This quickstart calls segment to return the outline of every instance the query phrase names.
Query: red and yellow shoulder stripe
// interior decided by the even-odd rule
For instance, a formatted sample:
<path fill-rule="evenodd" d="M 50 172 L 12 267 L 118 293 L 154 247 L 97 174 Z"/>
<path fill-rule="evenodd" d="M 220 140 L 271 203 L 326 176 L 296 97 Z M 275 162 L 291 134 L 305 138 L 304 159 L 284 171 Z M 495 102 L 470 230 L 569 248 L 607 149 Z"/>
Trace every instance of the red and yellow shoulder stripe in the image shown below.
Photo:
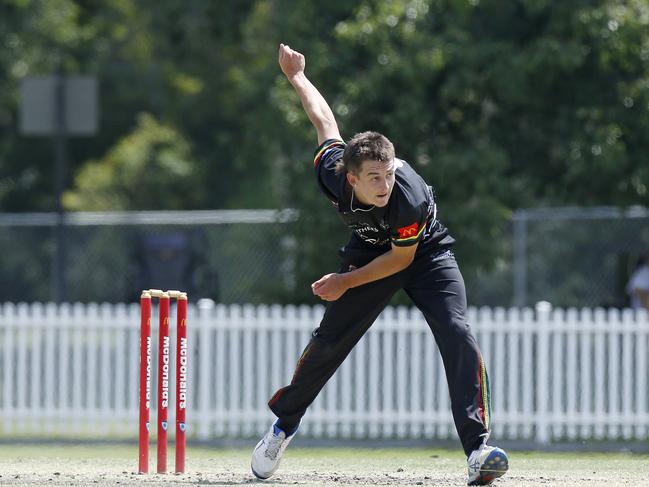
<path fill-rule="evenodd" d="M 314 168 L 318 164 L 325 153 L 330 149 L 334 147 L 338 147 L 345 148 L 345 143 L 339 140 L 329 140 L 324 143 L 322 147 L 318 150 L 314 159 Z"/>
<path fill-rule="evenodd" d="M 401 228 L 397 229 L 399 236 L 395 241 L 401 243 L 413 242 L 417 241 L 420 237 L 426 226 L 425 224 L 420 227 L 417 222 L 411 225 Z"/>

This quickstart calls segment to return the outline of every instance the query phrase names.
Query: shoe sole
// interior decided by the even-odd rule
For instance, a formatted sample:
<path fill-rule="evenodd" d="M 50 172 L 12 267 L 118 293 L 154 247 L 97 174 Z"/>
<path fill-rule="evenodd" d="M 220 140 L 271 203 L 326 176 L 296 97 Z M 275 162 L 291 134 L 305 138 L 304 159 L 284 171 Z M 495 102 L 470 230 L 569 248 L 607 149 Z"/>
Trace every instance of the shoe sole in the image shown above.
<path fill-rule="evenodd" d="M 275 472 L 271 472 L 269 475 L 265 476 L 260 475 L 254 468 L 252 462 L 251 463 L 251 470 L 255 477 L 260 480 L 266 480 L 270 478 L 273 474 Z M 260 442 L 255 448 L 253 452 L 253 456 L 255 455 L 254 454 L 262 443 Z"/>
<path fill-rule="evenodd" d="M 480 470 L 478 478 L 467 484 L 470 486 L 476 486 L 489 485 L 496 479 L 504 475 L 508 469 L 508 459 L 505 453 L 501 449 L 497 449 L 489 454 Z"/>
<path fill-rule="evenodd" d="M 265 477 L 257 473 L 251 465 L 251 470 L 254 475 L 254 476 L 260 480 L 266 480 L 268 479 L 273 475 L 271 474 Z"/>

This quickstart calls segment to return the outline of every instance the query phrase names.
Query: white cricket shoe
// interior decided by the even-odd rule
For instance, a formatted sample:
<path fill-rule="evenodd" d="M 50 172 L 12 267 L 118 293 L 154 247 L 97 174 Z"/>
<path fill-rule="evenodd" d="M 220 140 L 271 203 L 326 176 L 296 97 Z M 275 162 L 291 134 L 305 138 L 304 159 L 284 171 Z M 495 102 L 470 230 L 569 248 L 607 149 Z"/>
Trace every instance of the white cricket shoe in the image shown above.
<path fill-rule="evenodd" d="M 273 424 L 270 429 L 262 439 L 258 443 L 253 451 L 251 465 L 252 473 L 258 478 L 263 480 L 271 477 L 278 468 L 284 451 L 295 435 L 294 431 L 288 438 L 285 432 Z"/>
<path fill-rule="evenodd" d="M 468 486 L 477 486 L 490 485 L 495 479 L 500 477 L 505 474 L 508 469 L 508 458 L 504 450 L 484 444 L 478 449 L 473 451 L 468 459 Z"/>

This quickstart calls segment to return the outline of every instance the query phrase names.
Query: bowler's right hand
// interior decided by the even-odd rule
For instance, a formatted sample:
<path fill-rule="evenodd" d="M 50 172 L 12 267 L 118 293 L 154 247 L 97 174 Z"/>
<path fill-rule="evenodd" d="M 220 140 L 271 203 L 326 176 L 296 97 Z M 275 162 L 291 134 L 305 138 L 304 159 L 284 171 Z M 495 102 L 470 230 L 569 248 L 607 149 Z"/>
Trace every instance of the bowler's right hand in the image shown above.
<path fill-rule="evenodd" d="M 311 285 L 313 294 L 326 301 L 334 301 L 338 299 L 350 288 L 346 285 L 342 274 L 331 273 L 322 277 Z"/>
<path fill-rule="evenodd" d="M 279 49 L 279 63 L 283 72 L 289 79 L 304 71 L 305 67 L 305 59 L 304 55 L 290 48 L 288 45 L 280 44 Z"/>

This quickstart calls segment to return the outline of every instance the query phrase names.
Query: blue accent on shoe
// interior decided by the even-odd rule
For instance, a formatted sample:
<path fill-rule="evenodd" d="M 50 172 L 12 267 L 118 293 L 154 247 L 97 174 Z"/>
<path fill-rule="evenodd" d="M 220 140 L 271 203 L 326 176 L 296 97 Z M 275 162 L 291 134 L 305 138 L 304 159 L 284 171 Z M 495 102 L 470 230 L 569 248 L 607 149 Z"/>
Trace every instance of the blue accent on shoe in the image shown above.
<path fill-rule="evenodd" d="M 499 477 L 507 471 L 508 467 L 508 458 L 506 453 L 500 448 L 496 448 L 495 450 L 491 452 L 485 460 L 482 469 L 483 470 L 500 473 Z"/>
<path fill-rule="evenodd" d="M 508 469 L 508 458 L 505 452 L 500 449 L 496 449 L 488 455 L 480 470 L 480 476 L 477 485 L 490 485 L 495 479 L 504 475 Z"/>
<path fill-rule="evenodd" d="M 273 425 L 273 431 L 275 435 L 279 435 L 280 432 L 284 432 L 287 438 L 291 436 L 298 430 L 299 426 L 299 423 L 292 431 L 288 432 L 287 432 L 280 428 L 277 424 L 279 421 L 278 419 Z"/>
<path fill-rule="evenodd" d="M 469 465 L 469 477 L 476 476 L 468 482 L 468 486 L 479 486 L 490 485 L 498 478 L 504 475 L 508 469 L 508 456 L 501 448 L 493 447 L 493 449 L 481 463 L 477 457 L 473 463 Z"/>

